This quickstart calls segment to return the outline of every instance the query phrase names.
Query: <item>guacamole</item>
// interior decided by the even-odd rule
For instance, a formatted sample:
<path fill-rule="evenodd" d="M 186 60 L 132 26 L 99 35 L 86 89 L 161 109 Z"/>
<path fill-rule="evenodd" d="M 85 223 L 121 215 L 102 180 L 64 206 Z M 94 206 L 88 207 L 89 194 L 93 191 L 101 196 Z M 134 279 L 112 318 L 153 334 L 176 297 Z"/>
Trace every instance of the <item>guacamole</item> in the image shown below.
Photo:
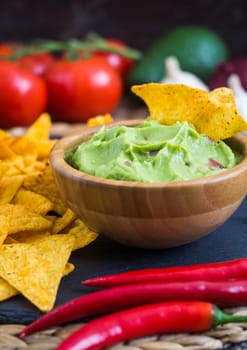
<path fill-rule="evenodd" d="M 78 146 L 75 150 L 71 151 L 66 154 L 65 159 L 71 166 L 86 173 L 96 176 L 104 178 L 129 181 L 148 182 L 170 182 L 198 178 L 219 173 L 236 165 L 241 159 L 240 155 L 235 154 L 227 144 L 222 141 L 216 142 L 212 141 L 209 137 L 199 134 L 193 126 L 187 122 L 178 122 L 170 126 L 162 125 L 158 122 L 147 118 L 142 124 L 134 127 L 118 126 L 110 128 L 103 127 L 87 141 Z"/>

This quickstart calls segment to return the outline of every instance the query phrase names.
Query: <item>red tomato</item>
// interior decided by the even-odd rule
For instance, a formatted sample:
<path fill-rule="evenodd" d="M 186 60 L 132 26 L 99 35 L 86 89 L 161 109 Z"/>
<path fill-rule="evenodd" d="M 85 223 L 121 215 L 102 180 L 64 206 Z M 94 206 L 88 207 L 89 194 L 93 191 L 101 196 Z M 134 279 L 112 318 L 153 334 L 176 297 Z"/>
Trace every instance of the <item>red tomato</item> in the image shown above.
<path fill-rule="evenodd" d="M 92 58 L 88 59 L 75 61 L 61 61 L 53 64 L 46 74 L 46 79 L 49 98 L 49 111 L 57 120 L 71 122 L 80 122 L 85 121 L 89 118 L 99 114 L 111 113 L 119 102 L 122 95 L 122 80 L 119 74 L 101 58 Z"/>
<path fill-rule="evenodd" d="M 44 75 L 50 66 L 54 63 L 55 59 L 50 53 L 38 53 L 40 54 L 35 54 L 24 56 L 19 59 L 17 61 L 20 66 L 30 71 L 36 75 L 40 76 L 44 76 Z"/>
<path fill-rule="evenodd" d="M 19 67 L 13 63 L 2 61 L 0 65 L 0 128 L 8 128 L 16 126 L 28 126 L 46 109 L 47 103 L 47 91 L 45 83 L 42 79 Z"/>
<path fill-rule="evenodd" d="M 0 59 L 4 59 L 8 58 L 8 56 L 12 55 L 16 50 L 19 46 L 16 44 L 14 44 L 6 42 L 7 43 L 0 43 Z"/>
<path fill-rule="evenodd" d="M 122 77 L 126 77 L 127 75 L 133 67 L 134 63 L 134 60 L 125 56 L 120 55 L 112 52 L 96 52 L 95 51 L 94 56 L 101 57 L 103 57 L 109 64 L 119 72 Z M 122 41 L 115 39 L 106 39 L 106 42 L 117 48 L 123 48 L 121 49 L 127 48 L 127 44 L 126 46 Z"/>

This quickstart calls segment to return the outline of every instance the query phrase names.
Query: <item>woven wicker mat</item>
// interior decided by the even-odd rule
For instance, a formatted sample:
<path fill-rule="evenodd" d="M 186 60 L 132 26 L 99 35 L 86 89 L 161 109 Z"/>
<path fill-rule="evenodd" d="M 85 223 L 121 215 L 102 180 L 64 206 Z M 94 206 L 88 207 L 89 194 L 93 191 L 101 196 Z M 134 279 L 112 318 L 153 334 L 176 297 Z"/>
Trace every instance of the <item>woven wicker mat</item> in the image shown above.
<path fill-rule="evenodd" d="M 198 334 L 190 334 L 186 333 L 172 334 L 155 335 L 143 338 L 136 339 L 123 343 L 115 345 L 107 349 L 116 350 L 175 350 L 179 349 L 196 350 L 202 350 L 223 349 L 234 350 L 247 349 L 247 323 L 236 323 L 217 327 L 209 331 Z M 73 331 L 82 326 L 84 323 L 74 323 L 64 326 L 60 326 L 36 333 L 27 337 L 23 340 L 18 338 L 18 334 L 25 326 L 16 324 L 0 325 L 0 350 L 16 350 L 20 349 L 37 350 L 54 350 L 58 344 Z M 237 308 L 225 309 L 224 311 L 229 313 L 247 315 L 247 306 Z"/>

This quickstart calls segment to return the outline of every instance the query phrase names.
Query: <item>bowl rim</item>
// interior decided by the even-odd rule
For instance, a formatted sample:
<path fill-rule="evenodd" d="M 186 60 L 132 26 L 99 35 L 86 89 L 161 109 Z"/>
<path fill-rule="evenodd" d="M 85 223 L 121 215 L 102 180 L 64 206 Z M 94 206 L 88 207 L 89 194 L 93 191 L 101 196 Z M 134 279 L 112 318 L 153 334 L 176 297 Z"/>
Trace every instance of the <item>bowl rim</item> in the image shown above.
<path fill-rule="evenodd" d="M 149 189 L 151 188 L 156 189 L 182 187 L 195 187 L 220 182 L 236 176 L 246 170 L 246 191 L 247 189 L 247 136 L 239 133 L 224 141 L 230 140 L 234 140 L 241 144 L 243 148 L 243 153 L 242 151 L 243 158 L 239 163 L 232 168 L 217 174 L 194 179 L 182 180 L 171 182 L 146 182 L 128 181 L 111 179 L 107 179 L 88 174 L 74 168 L 65 161 L 64 156 L 65 152 L 71 150 L 80 144 L 87 136 L 89 137 L 96 132 L 103 126 L 109 128 L 119 125 L 130 126 L 134 126 L 139 124 L 146 119 L 128 119 L 115 122 L 109 124 L 90 127 L 83 125 L 76 130 L 62 137 L 61 139 L 57 140 L 50 153 L 50 163 L 53 169 L 59 172 L 65 177 L 69 177 L 75 179 L 80 182 L 84 182 L 88 185 L 93 185 L 108 187 L 113 187 L 140 188 Z"/>

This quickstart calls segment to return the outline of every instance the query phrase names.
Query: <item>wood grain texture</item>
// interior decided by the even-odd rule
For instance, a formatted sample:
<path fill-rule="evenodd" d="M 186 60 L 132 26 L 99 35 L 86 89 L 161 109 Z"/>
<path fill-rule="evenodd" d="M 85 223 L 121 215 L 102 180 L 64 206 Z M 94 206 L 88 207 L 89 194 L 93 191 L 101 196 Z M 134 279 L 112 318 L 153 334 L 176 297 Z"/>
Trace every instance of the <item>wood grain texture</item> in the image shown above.
<path fill-rule="evenodd" d="M 243 161 L 233 168 L 220 174 L 199 179 L 169 183 L 155 183 L 151 184 L 104 179 L 89 175 L 74 169 L 64 161 L 64 152 L 73 148 L 90 137 L 98 128 L 82 128 L 58 141 L 52 151 L 50 159 L 56 181 L 63 197 L 74 212 L 86 222 L 90 228 L 124 245 L 157 249 L 178 246 L 195 240 L 212 232 L 232 215 L 242 202 L 247 192 L 247 137 L 242 135 L 235 136 L 229 140 L 230 146 L 243 154 Z M 129 120 L 111 124 L 137 125 L 141 120 Z"/>

